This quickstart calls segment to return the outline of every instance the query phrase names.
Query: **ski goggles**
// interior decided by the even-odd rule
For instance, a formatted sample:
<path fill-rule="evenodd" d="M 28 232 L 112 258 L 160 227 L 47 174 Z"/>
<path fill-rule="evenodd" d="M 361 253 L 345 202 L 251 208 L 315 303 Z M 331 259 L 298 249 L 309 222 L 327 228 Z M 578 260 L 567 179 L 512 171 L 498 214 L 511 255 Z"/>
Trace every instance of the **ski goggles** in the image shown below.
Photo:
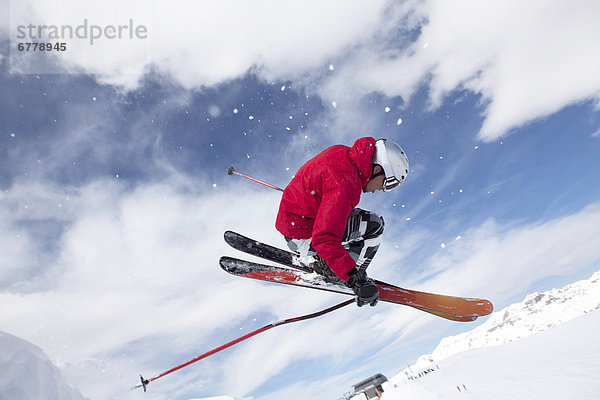
<path fill-rule="evenodd" d="M 385 177 L 382 188 L 383 192 L 389 191 L 397 187 L 401 183 L 395 176 Z M 369 181 L 370 181 L 374 179 L 379 176 L 383 175 L 385 176 L 385 171 L 383 170 L 379 172 L 374 174 L 373 173 Z M 374 164 L 373 169 L 376 168 Z"/>
<path fill-rule="evenodd" d="M 399 186 L 401 182 L 394 176 L 390 176 L 392 177 L 386 177 L 384 181 L 382 190 L 385 191 L 383 192 L 389 191 Z"/>

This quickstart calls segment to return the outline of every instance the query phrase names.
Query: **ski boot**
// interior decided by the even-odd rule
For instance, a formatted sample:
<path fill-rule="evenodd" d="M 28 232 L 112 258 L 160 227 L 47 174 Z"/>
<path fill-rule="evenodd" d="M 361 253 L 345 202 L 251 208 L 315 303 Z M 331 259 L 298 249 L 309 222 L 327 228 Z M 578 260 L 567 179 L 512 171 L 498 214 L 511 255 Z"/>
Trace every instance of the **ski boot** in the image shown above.
<path fill-rule="evenodd" d="M 342 286 L 346 286 L 346 282 L 341 279 L 333 272 L 322 258 L 317 255 L 314 255 L 308 265 L 312 268 L 314 272 L 324 277 L 325 281 Z"/>

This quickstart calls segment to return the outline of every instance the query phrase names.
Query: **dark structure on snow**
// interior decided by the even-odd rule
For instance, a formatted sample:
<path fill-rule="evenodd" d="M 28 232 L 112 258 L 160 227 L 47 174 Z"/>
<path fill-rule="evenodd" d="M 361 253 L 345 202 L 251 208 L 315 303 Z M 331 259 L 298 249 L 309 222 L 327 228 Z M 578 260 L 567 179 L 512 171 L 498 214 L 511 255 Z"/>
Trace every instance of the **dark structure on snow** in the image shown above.
<path fill-rule="evenodd" d="M 364 393 L 368 400 L 375 399 L 379 398 L 383 392 L 382 384 L 389 380 L 382 374 L 378 373 L 358 383 L 353 386 L 355 396 Z"/>

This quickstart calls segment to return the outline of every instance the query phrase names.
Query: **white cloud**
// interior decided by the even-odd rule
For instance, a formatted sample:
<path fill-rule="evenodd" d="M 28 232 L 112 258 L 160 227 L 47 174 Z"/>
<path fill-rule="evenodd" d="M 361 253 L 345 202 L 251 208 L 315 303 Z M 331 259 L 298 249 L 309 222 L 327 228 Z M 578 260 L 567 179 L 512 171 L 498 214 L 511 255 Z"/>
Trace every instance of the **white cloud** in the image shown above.
<path fill-rule="evenodd" d="M 2 274 L 0 277 L 0 287 L 13 284 L 16 282 L 22 282 L 27 280 L 31 274 L 30 267 L 32 262 L 31 256 L 34 251 L 34 244 L 31 239 L 27 236 L 26 230 L 22 228 L 11 226 L 8 223 L 10 216 L 6 209 L 0 209 L 0 230 L 4 232 L 2 242 L 0 242 L 0 251 L 3 255 L 2 268 Z M 7 260 L 12 260 L 9 264 Z"/>
<path fill-rule="evenodd" d="M 600 236 L 600 204 L 595 203 L 576 213 L 545 222 L 539 222 L 526 225 L 504 226 L 491 219 L 461 235 L 461 240 L 448 243 L 445 249 L 441 249 L 426 262 L 431 268 L 424 273 L 429 274 L 433 271 L 437 271 L 433 279 L 427 279 L 426 288 L 446 293 L 451 287 L 455 294 L 487 296 L 498 303 L 502 304 L 511 298 L 512 294 L 526 292 L 537 282 L 551 276 L 571 276 L 590 267 L 600 259 L 600 248 L 597 244 Z"/>
<path fill-rule="evenodd" d="M 430 80 L 430 100 L 432 108 L 437 108 L 452 90 L 465 89 L 482 95 L 485 120 L 479 135 L 482 140 L 491 141 L 505 134 L 511 129 L 551 114 L 568 105 L 600 96 L 600 49 L 596 38 L 600 36 L 600 27 L 597 23 L 597 17 L 600 13 L 600 4 L 592 0 L 574 3 L 567 1 L 544 2 L 488 1 L 465 0 L 461 1 L 428 1 L 415 16 L 422 22 L 422 30 L 419 37 L 408 50 L 385 52 L 375 44 L 368 48 L 361 48 L 346 71 L 328 85 L 329 94 L 349 89 L 347 93 L 365 92 L 378 90 L 390 96 L 400 95 L 407 100 L 423 80 Z"/>
<path fill-rule="evenodd" d="M 45 219 L 62 220 L 67 227 L 57 242 L 56 256 L 47 264 L 39 265 L 48 249 L 43 246 L 17 247 L 3 258 L 1 277 L 7 279 L 7 272 L 19 270 L 23 258 L 33 263 L 36 259 L 37 279 L 44 280 L 44 284 L 13 286 L 0 294 L 2 304 L 7 305 L 0 314 L 2 325 L 12 333 L 38 344 L 56 361 L 69 365 L 83 365 L 95 359 L 105 359 L 115 352 L 126 352 L 131 343 L 137 343 L 136 348 L 148 342 L 179 352 L 213 334 L 215 329 L 228 325 L 237 318 L 242 318 L 253 309 L 269 310 L 274 303 L 269 294 L 259 293 L 259 285 L 232 279 L 218 268 L 218 257 L 228 251 L 221 234 L 227 227 L 249 232 L 258 229 L 272 233 L 271 224 L 257 221 L 273 221 L 275 205 L 264 207 L 270 200 L 248 193 L 243 198 L 210 191 L 199 197 L 194 194 L 180 194 L 173 187 L 159 184 L 128 192 L 115 183 L 100 181 L 69 194 L 71 206 L 56 208 L 57 198 L 44 202 L 37 188 L 16 186 L 3 195 L 2 210 L 6 217 L 2 242 L 13 243 L 18 222 Z M 258 200 L 263 206 L 243 219 L 236 213 L 223 213 L 223 198 L 237 211 Z M 127 364 L 126 368 L 142 369 L 142 360 L 155 359 L 160 352 L 139 353 L 137 365 Z M 131 369 L 128 377 L 121 372 L 119 379 L 125 388 L 138 373 Z M 85 382 L 88 391 L 105 390 L 102 383 Z M 24 198 L 33 204 L 27 211 L 18 209 Z M 32 241 L 31 233 L 24 229 L 20 232 L 27 244 Z M 194 182 L 193 188 L 204 187 L 209 190 L 210 185 Z M 15 276 L 14 281 L 21 282 L 23 277 Z M 239 302 L 233 294 L 245 297 Z"/>
<path fill-rule="evenodd" d="M 73 0 L 62 0 L 58 6 L 53 2 L 14 2 L 13 24 L 80 25 L 86 17 L 90 24 L 101 26 L 125 24 L 132 18 L 136 24 L 147 26 L 148 36 L 147 40 L 98 40 L 91 52 L 85 40 L 72 41 L 68 51 L 61 55 L 65 66 L 74 72 L 79 71 L 96 74 L 102 82 L 122 86 L 128 89 L 136 87 L 151 62 L 153 67 L 188 88 L 198 88 L 236 78 L 251 70 L 268 79 L 290 79 L 303 75 L 307 69 L 328 65 L 328 60 L 371 33 L 377 27 L 385 2 L 381 0 L 367 2 L 355 0 L 346 2 L 312 0 L 301 2 L 282 2 L 274 0 L 244 1 L 182 1 L 169 2 L 159 1 L 105 2 L 101 4 L 83 3 Z"/>
<path fill-rule="evenodd" d="M 131 18 L 148 28 L 148 40 L 97 41 L 92 52 L 84 52 L 85 41 L 73 42 L 71 50 L 62 54 L 63 66 L 69 70 L 96 74 L 99 81 L 129 89 L 135 88 L 152 67 L 190 90 L 217 84 L 252 72 L 267 80 L 290 80 L 322 95 L 328 104 L 335 100 L 338 119 L 351 118 L 339 129 L 353 125 L 353 111 L 362 95 L 375 91 L 408 99 L 423 82 L 429 82 L 431 107 L 436 108 L 454 90 L 467 90 L 481 95 L 484 123 L 479 134 L 482 140 L 491 141 L 522 125 L 551 114 L 570 104 L 600 97 L 600 49 L 596 39 L 600 34 L 596 16 L 600 14 L 600 5 L 595 0 L 546 2 L 542 0 L 527 2 L 488 0 L 406 2 L 395 4 L 383 2 L 339 1 L 282 2 L 266 0 L 252 2 L 236 1 L 118 2 L 97 4 L 63 0 L 57 8 L 53 2 L 16 2 L 11 11 L 13 24 L 24 21 L 46 24 L 81 24 L 83 17 L 98 25 L 125 23 Z M 418 28 L 420 33 L 413 43 L 410 32 Z M 337 66 L 332 72 L 328 67 L 333 63 Z"/>

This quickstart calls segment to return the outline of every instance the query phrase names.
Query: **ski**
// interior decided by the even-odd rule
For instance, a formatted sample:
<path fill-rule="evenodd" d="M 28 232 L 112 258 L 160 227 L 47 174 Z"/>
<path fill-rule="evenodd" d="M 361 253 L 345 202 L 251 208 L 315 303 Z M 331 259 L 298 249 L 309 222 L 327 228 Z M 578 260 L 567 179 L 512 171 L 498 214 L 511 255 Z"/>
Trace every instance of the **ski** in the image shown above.
<path fill-rule="evenodd" d="M 457 321 L 471 321 L 482 315 L 489 315 L 491 304 L 486 300 L 465 298 L 441 295 L 404 289 L 381 282 L 377 282 L 381 301 L 410 306 L 433 314 L 441 317 Z M 266 281 L 315 289 L 354 296 L 352 290 L 347 287 L 326 282 L 320 275 L 303 271 L 256 263 L 229 257 L 221 257 L 220 262 L 222 269 L 233 275 Z"/>
<path fill-rule="evenodd" d="M 298 254 L 269 245 L 252 239 L 233 231 L 226 231 L 224 234 L 225 241 L 232 247 L 243 252 L 293 268 L 308 272 L 312 272 L 311 268 L 302 263 Z"/>
<path fill-rule="evenodd" d="M 298 254 L 272 246 L 250 238 L 233 231 L 226 231 L 224 235 L 225 241 L 234 248 L 243 252 L 305 272 L 312 273 L 312 269 L 304 264 Z M 412 292 L 421 297 L 426 295 L 435 296 L 450 304 L 453 304 L 454 299 L 463 299 L 459 303 L 466 301 L 474 308 L 469 316 L 455 312 L 448 312 L 443 309 L 433 310 L 427 307 L 411 306 L 444 318 L 461 321 L 470 321 L 474 320 L 479 316 L 487 315 L 493 311 L 493 305 L 488 300 L 480 299 L 473 299 L 420 292 L 401 288 L 375 279 L 375 283 L 389 291 L 407 291 Z M 331 285 L 330 283 L 324 282 L 325 285 Z M 350 289 L 343 287 L 347 291 Z"/>

